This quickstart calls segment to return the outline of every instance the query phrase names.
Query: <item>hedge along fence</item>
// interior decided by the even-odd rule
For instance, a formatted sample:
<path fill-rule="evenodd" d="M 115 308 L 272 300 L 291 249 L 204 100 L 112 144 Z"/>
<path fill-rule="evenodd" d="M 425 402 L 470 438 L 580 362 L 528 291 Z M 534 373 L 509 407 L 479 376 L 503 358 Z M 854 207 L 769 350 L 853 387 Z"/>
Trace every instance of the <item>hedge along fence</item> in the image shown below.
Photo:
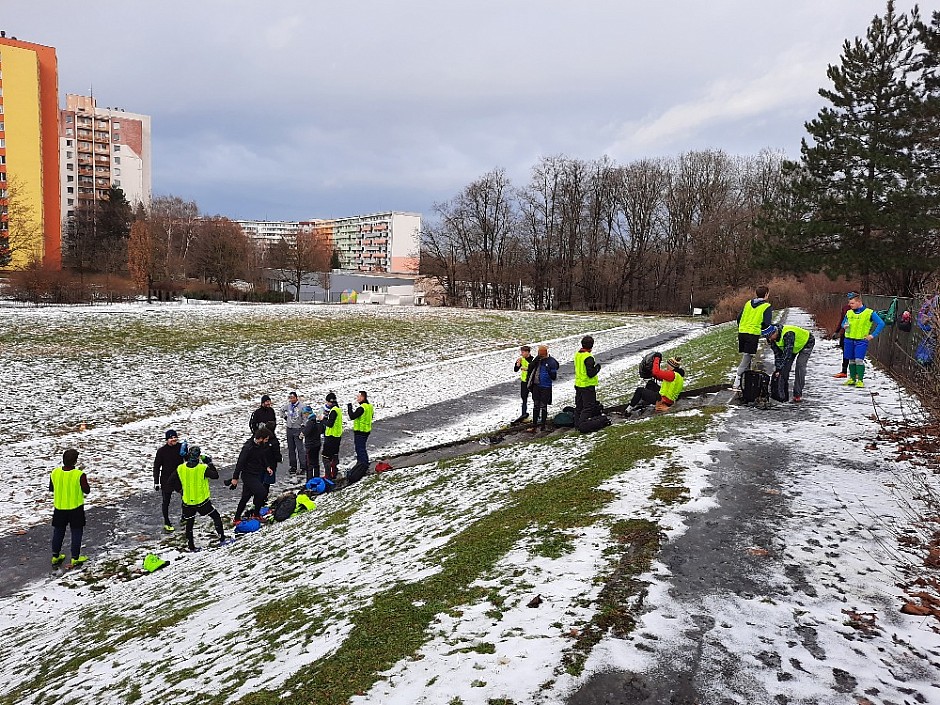
<path fill-rule="evenodd" d="M 903 383 L 920 397 L 924 404 L 940 414 L 940 381 L 937 340 L 940 333 L 940 313 L 936 294 L 926 294 L 917 298 L 897 297 L 897 310 L 894 324 L 886 327 L 869 345 L 868 355 L 890 373 L 893 378 Z M 862 296 L 865 305 L 877 311 L 888 310 L 895 296 L 866 295 Z M 924 343 L 933 346 L 933 361 L 926 364 L 917 360 L 917 353 Z M 922 306 L 930 301 L 925 321 L 932 329 L 926 333 L 918 324 L 918 316 Z M 911 311 L 911 331 L 904 331 L 899 326 L 904 311 Z M 839 302 L 840 307 L 845 300 L 844 296 Z"/>

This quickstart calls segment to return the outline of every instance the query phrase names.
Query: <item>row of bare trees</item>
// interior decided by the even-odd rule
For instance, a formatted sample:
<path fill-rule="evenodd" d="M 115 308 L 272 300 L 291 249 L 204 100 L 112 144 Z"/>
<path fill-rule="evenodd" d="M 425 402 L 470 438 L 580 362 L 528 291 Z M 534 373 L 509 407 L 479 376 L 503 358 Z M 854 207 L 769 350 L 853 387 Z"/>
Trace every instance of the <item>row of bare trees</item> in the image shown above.
<path fill-rule="evenodd" d="M 421 272 L 440 281 L 446 304 L 506 308 L 688 311 L 690 305 L 708 307 L 724 292 L 750 281 L 755 274 L 749 267 L 751 247 L 758 234 L 754 226 L 761 204 L 780 190 L 780 154 L 768 152 L 742 157 L 711 150 L 689 152 L 674 158 L 644 159 L 620 166 L 606 157 L 590 162 L 561 156 L 542 158 L 532 169 L 528 184 L 515 188 L 502 170 L 492 171 L 464 188 L 456 197 L 433 208 L 437 217 L 422 233 Z"/>

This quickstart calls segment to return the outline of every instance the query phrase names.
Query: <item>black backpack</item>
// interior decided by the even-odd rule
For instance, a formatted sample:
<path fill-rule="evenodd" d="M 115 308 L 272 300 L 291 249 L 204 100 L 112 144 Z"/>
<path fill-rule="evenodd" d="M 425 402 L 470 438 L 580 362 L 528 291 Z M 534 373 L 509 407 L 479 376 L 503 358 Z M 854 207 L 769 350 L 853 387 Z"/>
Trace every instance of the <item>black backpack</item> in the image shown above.
<path fill-rule="evenodd" d="M 587 404 L 582 408 L 578 423 L 580 423 L 589 419 L 603 415 L 605 413 L 605 409 L 602 403 L 598 401 L 594 401 L 594 402 Z"/>
<path fill-rule="evenodd" d="M 271 505 L 271 510 L 274 521 L 279 522 L 284 521 L 292 516 L 296 508 L 296 494 L 292 492 L 287 492 L 277 497 Z"/>
<path fill-rule="evenodd" d="M 770 377 L 765 372 L 754 370 L 746 370 L 741 377 L 742 399 L 743 403 L 752 403 L 760 401 L 767 401 L 769 397 L 769 393 Z"/>
<path fill-rule="evenodd" d="M 639 365 L 639 376 L 643 379 L 653 379 L 653 361 L 656 356 L 662 358 L 662 354 L 659 351 L 649 353 L 643 357 Z"/>
<path fill-rule="evenodd" d="M 359 481 L 369 472 L 369 464 L 366 462 L 357 462 L 353 467 L 348 470 L 346 474 L 347 486 Z"/>
<path fill-rule="evenodd" d="M 770 383 L 770 397 L 779 402 L 785 402 L 789 401 L 789 391 L 788 376 L 783 375 L 779 370 L 772 375 Z"/>
<path fill-rule="evenodd" d="M 578 431 L 584 434 L 599 430 L 611 424 L 611 419 L 605 415 L 601 414 L 602 415 L 595 416 L 582 420 L 577 426 Z"/>

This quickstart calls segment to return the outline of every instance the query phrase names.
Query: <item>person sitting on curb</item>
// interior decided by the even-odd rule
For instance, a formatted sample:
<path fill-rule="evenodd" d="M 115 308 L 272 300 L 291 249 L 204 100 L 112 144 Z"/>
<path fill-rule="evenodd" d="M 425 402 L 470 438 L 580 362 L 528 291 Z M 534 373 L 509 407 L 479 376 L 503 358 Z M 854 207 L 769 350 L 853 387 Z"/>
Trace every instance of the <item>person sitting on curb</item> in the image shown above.
<path fill-rule="evenodd" d="M 810 331 L 796 326 L 786 325 L 772 325 L 761 331 L 774 353 L 775 361 L 775 370 L 779 371 L 784 380 L 788 382 L 791 368 L 795 357 L 796 363 L 795 376 L 792 391 L 792 402 L 797 403 L 801 402 L 804 389 L 807 365 L 815 344 L 815 339 Z"/>
<path fill-rule="evenodd" d="M 64 541 L 66 528 L 70 528 L 71 540 L 71 567 L 79 566 L 88 560 L 87 556 L 81 554 L 81 544 L 86 520 L 84 508 L 84 497 L 90 493 L 90 486 L 86 475 L 82 469 L 76 467 L 79 454 L 75 448 L 68 448 L 63 454 L 61 466 L 54 469 L 50 476 L 49 490 L 53 492 L 53 502 L 54 508 L 52 521 L 53 531 L 51 544 L 52 552 L 52 566 L 58 566 L 66 560 L 66 556 L 60 552 Z"/>
<path fill-rule="evenodd" d="M 538 355 L 529 363 L 527 383 L 532 394 L 533 406 L 532 426 L 526 430 L 534 433 L 537 429 L 546 430 L 547 422 L 547 408 L 552 402 L 552 383 L 557 377 L 559 363 L 554 357 L 550 356 L 546 345 L 540 345 L 538 349 Z"/>
<path fill-rule="evenodd" d="M 220 545 L 227 543 L 220 514 L 210 500 L 211 492 L 208 479 L 219 479 L 219 474 L 211 459 L 201 455 L 200 446 L 193 445 L 188 447 L 185 462 L 178 466 L 177 471 L 182 488 L 183 502 L 183 518 L 185 522 L 185 530 L 189 551 L 194 552 L 200 550 L 195 546 L 193 530 L 196 516 L 208 516 L 212 519 L 219 537 Z"/>
<path fill-rule="evenodd" d="M 663 356 L 657 352 L 653 358 L 652 374 L 653 378 L 643 387 L 637 388 L 625 413 L 628 417 L 635 412 L 642 412 L 648 406 L 655 405 L 655 411 L 665 411 L 676 402 L 683 389 L 685 372 L 681 366 L 681 357 L 672 357 L 667 360 L 665 370 L 660 365 Z"/>

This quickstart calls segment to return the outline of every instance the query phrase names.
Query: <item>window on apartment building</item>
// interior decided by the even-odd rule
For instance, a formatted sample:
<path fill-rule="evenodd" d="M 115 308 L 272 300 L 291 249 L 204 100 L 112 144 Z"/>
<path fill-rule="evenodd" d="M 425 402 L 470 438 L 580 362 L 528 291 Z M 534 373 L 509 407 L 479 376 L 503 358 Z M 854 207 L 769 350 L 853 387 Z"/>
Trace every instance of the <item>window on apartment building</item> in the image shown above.
<path fill-rule="evenodd" d="M 0 155 L 0 165 L 6 164 L 6 158 L 4 155 Z"/>
<path fill-rule="evenodd" d="M 7 178 L 7 176 L 6 172 L 0 172 L 0 182 L 6 182 Z"/>
<path fill-rule="evenodd" d="M 8 191 L 5 189 L 0 189 L 0 199 L 9 197 L 8 196 Z"/>
<path fill-rule="evenodd" d="M 120 164 L 121 162 L 121 158 L 119 157 L 114 157 L 114 163 L 116 164 Z"/>
<path fill-rule="evenodd" d="M 66 124 L 72 124 L 73 120 L 73 118 L 71 115 L 67 115 L 66 118 Z"/>
<path fill-rule="evenodd" d="M 115 179 L 113 182 L 114 186 L 119 187 L 121 186 L 121 182 L 119 179 Z"/>
<path fill-rule="evenodd" d="M 70 158 L 69 159 L 73 158 L 73 152 L 71 151 L 67 151 L 66 154 L 66 158 Z"/>
<path fill-rule="evenodd" d="M 114 174 L 115 176 L 119 176 L 121 175 L 121 171 L 120 168 L 115 168 L 114 170 Z"/>
<path fill-rule="evenodd" d="M 72 163 L 68 163 L 66 166 L 67 170 L 74 170 L 74 166 Z"/>
<path fill-rule="evenodd" d="M 4 138 L 0 138 L 0 148 L 4 148 L 5 146 L 5 140 Z"/>
<path fill-rule="evenodd" d="M 0 105 L 0 114 L 3 114 L 4 112 L 4 107 L 1 103 Z"/>
<path fill-rule="evenodd" d="M 71 193 L 70 194 L 74 193 L 74 187 L 67 187 L 67 193 Z"/>
<path fill-rule="evenodd" d="M 0 131 L 4 131 L 5 129 L 5 124 L 4 122 L 0 122 Z"/>
<path fill-rule="evenodd" d="M 120 136 L 118 133 L 114 133 L 113 136 L 113 141 L 115 142 L 119 142 L 120 140 Z"/>
<path fill-rule="evenodd" d="M 67 200 L 67 205 L 71 206 L 74 205 L 74 199 L 70 198 L 68 199 Z M 71 211 L 69 215 L 71 216 Z"/>
<path fill-rule="evenodd" d="M 67 175 L 67 182 L 73 182 L 74 180 L 74 175 Z"/>
<path fill-rule="evenodd" d="M 66 135 L 68 136 L 72 136 L 74 133 L 72 128 L 67 128 L 66 131 Z"/>
<path fill-rule="evenodd" d="M 119 152 L 120 150 L 120 145 L 114 145 L 113 150 L 115 152 Z"/>
<path fill-rule="evenodd" d="M 114 130 L 119 130 L 120 128 L 120 122 L 116 121 L 115 120 L 112 124 Z"/>
<path fill-rule="evenodd" d="M 66 146 L 73 146 L 73 140 L 66 140 Z"/>

